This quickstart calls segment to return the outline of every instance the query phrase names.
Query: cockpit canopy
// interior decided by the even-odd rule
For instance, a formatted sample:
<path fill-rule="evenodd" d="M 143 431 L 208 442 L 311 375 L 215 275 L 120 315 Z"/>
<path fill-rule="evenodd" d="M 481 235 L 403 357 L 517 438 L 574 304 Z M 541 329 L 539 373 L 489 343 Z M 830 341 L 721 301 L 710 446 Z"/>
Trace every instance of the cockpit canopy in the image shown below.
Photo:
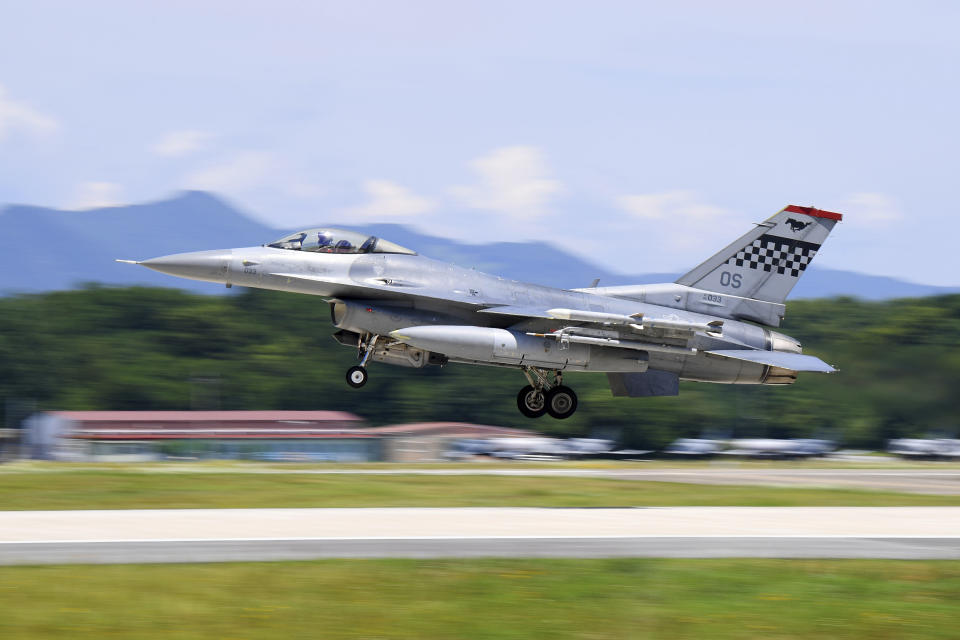
<path fill-rule="evenodd" d="M 265 246 L 274 248 L 321 253 L 353 254 L 376 253 L 387 253 L 416 255 L 416 252 L 410 250 L 386 240 L 359 232 L 327 228 L 315 228 L 293 233 Z"/>

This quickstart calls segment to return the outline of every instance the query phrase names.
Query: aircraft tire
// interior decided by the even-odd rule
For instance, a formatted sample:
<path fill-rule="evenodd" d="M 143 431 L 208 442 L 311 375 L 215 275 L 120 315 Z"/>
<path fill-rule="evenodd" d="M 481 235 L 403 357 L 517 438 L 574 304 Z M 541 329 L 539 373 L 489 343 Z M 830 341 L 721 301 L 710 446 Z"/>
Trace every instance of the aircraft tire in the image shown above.
<path fill-rule="evenodd" d="M 576 394 L 571 388 L 561 385 L 553 388 L 546 395 L 546 400 L 545 404 L 547 412 L 555 419 L 565 419 L 573 415 L 577 408 L 578 404 L 578 400 Z"/>
<path fill-rule="evenodd" d="M 349 386 L 355 388 L 359 388 L 365 385 L 368 379 L 368 373 L 364 367 L 357 366 L 353 366 L 346 372 L 346 380 Z"/>
<path fill-rule="evenodd" d="M 520 390 L 517 397 L 517 402 L 518 408 L 523 415 L 530 418 L 538 418 L 544 415 L 547 411 L 547 405 L 545 399 L 545 394 L 541 391 L 537 391 L 533 386 L 527 385 Z"/>

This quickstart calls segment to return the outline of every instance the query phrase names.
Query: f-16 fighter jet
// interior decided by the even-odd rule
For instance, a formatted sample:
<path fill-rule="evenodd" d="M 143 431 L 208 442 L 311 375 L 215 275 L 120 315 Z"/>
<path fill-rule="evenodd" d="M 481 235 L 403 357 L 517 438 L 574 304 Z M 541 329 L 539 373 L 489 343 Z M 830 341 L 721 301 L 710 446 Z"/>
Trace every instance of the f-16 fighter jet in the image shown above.
<path fill-rule="evenodd" d="M 258 247 L 183 253 L 134 262 L 159 272 L 190 279 L 314 295 L 327 299 L 337 342 L 358 349 L 358 364 L 346 371 L 346 383 L 356 389 L 366 384 L 371 361 L 416 368 L 457 362 L 517 369 L 527 380 L 517 396 L 518 410 L 527 417 L 569 418 L 577 408 L 577 394 L 562 381 L 565 371 L 605 372 L 614 396 L 644 397 L 678 395 L 680 380 L 733 384 L 785 385 L 795 382 L 798 372 L 834 372 L 834 368 L 812 355 L 803 355 L 799 341 L 764 327 L 778 327 L 785 314 L 784 301 L 842 215 L 792 204 L 758 225 L 676 281 L 668 284 L 559 289 L 514 281 L 427 258 L 385 239 L 328 227 L 303 230 Z"/>

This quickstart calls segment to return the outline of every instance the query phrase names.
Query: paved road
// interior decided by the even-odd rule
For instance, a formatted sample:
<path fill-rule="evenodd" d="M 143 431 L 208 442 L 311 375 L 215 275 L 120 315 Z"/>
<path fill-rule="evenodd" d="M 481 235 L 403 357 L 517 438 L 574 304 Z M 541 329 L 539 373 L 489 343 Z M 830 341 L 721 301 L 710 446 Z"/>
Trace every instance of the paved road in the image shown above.
<path fill-rule="evenodd" d="M 360 539 L 137 541 L 132 542 L 0 543 L 0 565 L 161 563 L 305 560 L 328 558 L 568 557 L 585 558 L 638 557 L 695 558 L 749 557 L 762 558 L 873 558 L 896 559 L 960 559 L 960 538 L 902 538 L 692 537 L 586 538 L 522 538 Z"/>
<path fill-rule="evenodd" d="M 304 559 L 327 557 L 474 557 L 478 556 L 649 557 L 818 557 L 960 558 L 960 507 L 661 507 L 628 509 L 466 508 L 149 510 L 0 512 L 0 564 L 159 562 Z"/>

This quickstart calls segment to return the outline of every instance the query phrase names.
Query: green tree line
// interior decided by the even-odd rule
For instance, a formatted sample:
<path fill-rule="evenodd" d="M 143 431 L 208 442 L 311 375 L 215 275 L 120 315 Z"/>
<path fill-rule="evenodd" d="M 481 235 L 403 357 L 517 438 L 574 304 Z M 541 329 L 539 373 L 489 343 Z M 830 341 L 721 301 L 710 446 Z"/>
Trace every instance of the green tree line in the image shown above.
<path fill-rule="evenodd" d="M 356 351 L 333 342 L 328 305 L 319 298 L 256 290 L 225 296 L 198 296 L 171 289 L 89 287 L 79 290 L 0 298 L 0 399 L 5 405 L 67 410 L 206 409 L 322 409 L 351 411 L 375 425 L 427 421 L 461 421 L 528 428 L 563 435 L 618 434 L 625 446 L 657 448 L 678 437 L 717 433 L 734 436 L 805 437 L 827 434 L 852 447 L 882 447 L 887 438 L 933 433 L 956 434 L 960 401 L 956 388 L 960 373 L 960 295 L 870 303 L 848 298 L 791 302 L 782 331 L 802 340 L 807 350 L 841 369 L 834 375 L 802 374 L 797 384 L 783 388 L 682 383 L 679 397 L 642 399 L 612 398 L 604 375 L 572 373 L 564 378 L 580 396 L 580 409 L 570 420 L 526 419 L 517 412 L 514 396 L 525 381 L 519 371 L 454 364 L 417 370 L 372 363 L 369 384 L 357 391 L 345 386 L 344 371 L 355 362 Z"/>

